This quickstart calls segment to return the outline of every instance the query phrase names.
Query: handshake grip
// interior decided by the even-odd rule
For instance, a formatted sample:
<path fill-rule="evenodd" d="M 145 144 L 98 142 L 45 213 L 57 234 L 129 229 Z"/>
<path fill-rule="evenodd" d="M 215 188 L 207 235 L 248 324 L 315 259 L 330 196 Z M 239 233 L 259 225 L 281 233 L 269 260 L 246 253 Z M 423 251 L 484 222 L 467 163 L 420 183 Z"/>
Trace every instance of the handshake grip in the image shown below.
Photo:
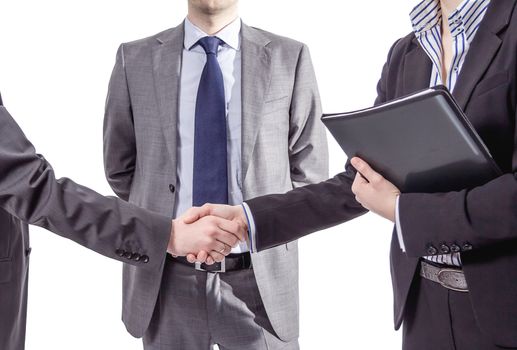
<path fill-rule="evenodd" d="M 192 207 L 172 222 L 171 238 L 169 242 L 167 251 L 174 256 L 186 256 L 188 261 L 192 263 L 197 262 L 209 264 L 222 261 L 231 252 L 232 248 L 236 246 L 241 242 L 246 242 L 248 239 L 247 231 L 248 232 L 247 220 L 242 206 L 233 206 L 217 204 L 206 204 L 201 207 Z"/>

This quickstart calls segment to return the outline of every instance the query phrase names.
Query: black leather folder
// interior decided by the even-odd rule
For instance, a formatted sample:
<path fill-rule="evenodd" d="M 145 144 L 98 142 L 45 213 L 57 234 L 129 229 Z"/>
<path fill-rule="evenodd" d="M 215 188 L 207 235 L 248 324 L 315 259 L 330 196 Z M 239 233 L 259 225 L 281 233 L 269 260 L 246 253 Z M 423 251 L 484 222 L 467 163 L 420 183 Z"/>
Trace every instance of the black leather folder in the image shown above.
<path fill-rule="evenodd" d="M 358 156 L 365 160 L 377 171 L 393 183 L 403 192 L 423 192 L 428 193 L 452 191 L 479 186 L 493 179 L 502 173 L 490 155 L 489 151 L 447 89 L 443 86 L 438 86 L 374 107 L 349 113 L 331 114 L 323 115 L 322 120 L 348 157 Z"/>

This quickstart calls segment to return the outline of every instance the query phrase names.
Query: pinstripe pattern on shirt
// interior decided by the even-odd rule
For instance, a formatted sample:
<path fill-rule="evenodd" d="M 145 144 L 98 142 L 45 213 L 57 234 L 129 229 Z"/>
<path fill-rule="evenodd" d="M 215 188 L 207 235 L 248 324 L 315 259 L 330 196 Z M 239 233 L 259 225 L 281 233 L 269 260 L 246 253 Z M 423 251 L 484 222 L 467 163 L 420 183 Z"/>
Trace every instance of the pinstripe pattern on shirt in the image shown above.
<path fill-rule="evenodd" d="M 442 37 L 442 11 L 439 0 L 423 0 L 410 12 L 410 18 L 416 38 L 432 62 L 432 70 L 430 78 L 430 86 L 444 84 L 452 92 L 454 89 L 470 46 L 489 6 L 490 0 L 464 0 L 448 18 L 448 22 L 452 38 L 452 49 L 453 55 L 450 69 L 446 77 L 442 77 L 443 54 Z M 451 253 L 440 255 L 423 257 L 433 262 L 449 265 L 461 266 L 461 257 L 459 253 Z"/>

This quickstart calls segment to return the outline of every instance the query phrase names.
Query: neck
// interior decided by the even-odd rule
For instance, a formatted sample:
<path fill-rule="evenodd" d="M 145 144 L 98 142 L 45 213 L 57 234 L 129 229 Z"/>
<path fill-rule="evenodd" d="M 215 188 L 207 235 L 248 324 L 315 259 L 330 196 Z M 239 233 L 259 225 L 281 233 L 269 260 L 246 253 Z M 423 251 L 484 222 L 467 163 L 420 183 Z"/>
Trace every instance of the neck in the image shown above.
<path fill-rule="evenodd" d="M 440 4 L 442 12 L 442 19 L 448 19 L 452 12 L 454 12 L 457 8 L 462 2 L 464 0 L 440 0 Z"/>
<path fill-rule="evenodd" d="M 237 6 L 229 9 L 218 13 L 201 13 L 192 8 L 189 7 L 188 15 L 187 16 L 190 21 L 199 28 L 209 35 L 214 35 L 220 31 L 229 24 L 233 22 L 238 16 Z"/>

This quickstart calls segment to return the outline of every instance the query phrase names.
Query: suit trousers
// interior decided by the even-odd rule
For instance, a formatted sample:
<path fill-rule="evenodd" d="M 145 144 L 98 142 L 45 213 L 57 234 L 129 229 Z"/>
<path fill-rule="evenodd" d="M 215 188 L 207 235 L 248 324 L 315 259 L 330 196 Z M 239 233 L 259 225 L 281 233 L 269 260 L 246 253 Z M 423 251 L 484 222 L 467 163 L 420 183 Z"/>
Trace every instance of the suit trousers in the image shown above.
<path fill-rule="evenodd" d="M 415 276 L 415 280 L 407 303 L 403 328 L 403 350 L 496 350 L 501 348 L 497 346 L 481 332 L 477 324 L 468 292 L 458 292 L 450 290 L 437 283 L 430 281 L 419 276 Z"/>
<path fill-rule="evenodd" d="M 281 350 L 295 350 L 299 349 L 297 340 L 286 343 L 276 337 L 264 308 L 252 269 L 220 273 L 207 273 L 167 259 L 157 304 L 149 327 L 143 338 L 144 350 L 212 350 L 217 343 L 220 350 Z"/>

